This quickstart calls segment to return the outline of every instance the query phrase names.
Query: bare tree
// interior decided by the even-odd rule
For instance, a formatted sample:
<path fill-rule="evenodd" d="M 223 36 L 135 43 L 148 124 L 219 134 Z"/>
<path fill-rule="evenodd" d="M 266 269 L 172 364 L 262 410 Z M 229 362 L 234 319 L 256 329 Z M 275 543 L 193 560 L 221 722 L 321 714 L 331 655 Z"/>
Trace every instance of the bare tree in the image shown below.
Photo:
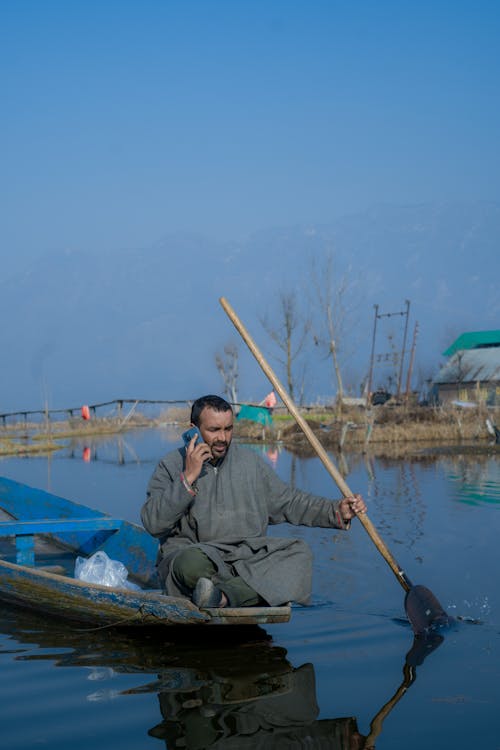
<path fill-rule="evenodd" d="M 344 348 L 346 333 L 346 324 L 351 311 L 349 307 L 349 300 L 352 284 L 347 273 L 336 275 L 333 251 L 329 250 L 323 264 L 320 268 L 314 258 L 312 262 L 311 274 L 315 295 L 315 301 L 319 308 L 320 315 L 317 330 L 313 335 L 314 343 L 325 351 L 325 358 L 331 358 L 334 376 L 334 381 L 337 385 L 337 402 L 342 405 L 344 394 L 344 386 L 341 371 L 341 349 Z"/>
<path fill-rule="evenodd" d="M 217 353 L 215 357 L 216 366 L 224 382 L 224 392 L 231 403 L 237 403 L 238 399 L 237 383 L 239 374 L 238 369 L 239 362 L 238 359 L 238 350 L 235 344 L 229 343 L 224 346 L 224 356 Z"/>
<path fill-rule="evenodd" d="M 296 292 L 292 291 L 282 291 L 279 295 L 279 301 L 277 319 L 277 325 L 271 322 L 268 315 L 261 319 L 261 323 L 282 354 L 275 357 L 285 368 L 287 386 L 292 399 L 299 395 L 301 403 L 304 396 L 305 371 L 303 366 L 299 371 L 299 364 L 298 359 L 304 348 L 311 325 L 309 317 L 304 318 L 299 308 Z"/>

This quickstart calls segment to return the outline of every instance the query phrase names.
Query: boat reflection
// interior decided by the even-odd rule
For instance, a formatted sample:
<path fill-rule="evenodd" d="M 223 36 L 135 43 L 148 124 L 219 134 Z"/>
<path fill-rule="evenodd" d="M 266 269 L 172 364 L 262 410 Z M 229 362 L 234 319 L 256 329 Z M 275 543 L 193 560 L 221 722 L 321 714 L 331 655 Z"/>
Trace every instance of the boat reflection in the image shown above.
<path fill-rule="evenodd" d="M 149 735 L 164 740 L 166 748 L 189 748 L 193 750 L 208 748 L 230 750 L 234 748 L 286 748 L 295 747 L 362 748 L 363 742 L 354 717 L 318 721 L 319 708 L 316 698 L 314 666 L 308 663 L 294 669 L 288 661 L 282 649 L 272 647 L 268 653 L 252 648 L 247 651 L 218 653 L 214 664 L 199 664 L 197 668 L 183 669 L 176 682 L 173 674 L 161 674 L 158 696 L 163 721 L 148 731 Z"/>
<path fill-rule="evenodd" d="M 219 652 L 209 664 L 198 663 L 198 668 L 160 674 L 157 688 L 163 721 L 148 731 L 150 735 L 164 740 L 167 750 L 178 748 L 231 750 L 235 748 L 280 748 L 301 747 L 336 750 L 371 750 L 382 731 L 383 722 L 416 679 L 416 667 L 444 641 L 443 636 L 435 633 L 426 638 L 415 637 L 411 648 L 405 656 L 402 681 L 393 695 L 377 712 L 370 725 L 370 733 L 366 736 L 360 733 L 355 716 L 320 720 L 316 694 L 314 668 L 311 663 L 294 669 L 286 659 L 282 649 L 272 647 L 267 653 L 253 649 L 238 652 L 238 661 L 232 651 Z"/>
<path fill-rule="evenodd" d="M 15 642 L 16 660 L 50 660 L 56 665 L 98 670 L 105 668 L 119 675 L 142 674 L 146 679 L 142 685 L 119 691 L 118 695 L 127 696 L 157 693 L 161 720 L 154 727 L 144 727 L 148 735 L 164 742 L 167 749 L 182 748 L 219 750 L 304 747 L 337 750 L 367 750 L 373 748 L 382 731 L 384 720 L 415 681 L 417 668 L 444 639 L 437 632 L 429 639 L 416 638 L 404 659 L 402 681 L 394 694 L 374 715 L 368 736 L 359 732 L 355 715 L 329 719 L 319 719 L 314 666 L 308 662 L 296 668 L 288 660 L 286 650 L 272 643 L 267 633 L 258 627 L 243 630 L 224 627 L 221 633 L 211 627 L 205 631 L 169 628 L 160 638 L 157 630 L 133 631 L 104 629 L 77 630 L 10 607 L 0 613 L 0 630 Z M 18 649 L 19 644 L 27 644 L 26 649 Z"/>

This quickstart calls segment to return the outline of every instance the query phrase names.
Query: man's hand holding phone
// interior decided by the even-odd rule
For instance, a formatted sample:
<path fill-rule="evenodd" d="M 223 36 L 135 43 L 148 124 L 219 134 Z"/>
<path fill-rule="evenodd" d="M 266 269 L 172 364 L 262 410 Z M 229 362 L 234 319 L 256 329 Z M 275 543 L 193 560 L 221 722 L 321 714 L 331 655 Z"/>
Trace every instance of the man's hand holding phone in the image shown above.
<path fill-rule="evenodd" d="M 210 448 L 203 440 L 201 433 L 198 428 L 193 426 L 181 435 L 186 447 L 186 454 L 184 475 L 188 483 L 192 485 L 200 475 L 204 462 L 212 458 L 212 454 Z"/>

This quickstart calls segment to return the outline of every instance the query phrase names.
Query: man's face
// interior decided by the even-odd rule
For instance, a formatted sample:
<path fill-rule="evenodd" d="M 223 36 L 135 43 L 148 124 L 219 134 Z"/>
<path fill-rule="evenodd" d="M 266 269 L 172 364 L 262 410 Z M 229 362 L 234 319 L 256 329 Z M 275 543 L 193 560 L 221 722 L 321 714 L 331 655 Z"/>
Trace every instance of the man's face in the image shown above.
<path fill-rule="evenodd" d="M 204 441 L 210 448 L 214 459 L 219 459 L 225 456 L 232 439 L 233 429 L 233 414 L 231 410 L 223 412 L 216 411 L 206 406 L 200 414 L 200 419 L 199 428 Z"/>

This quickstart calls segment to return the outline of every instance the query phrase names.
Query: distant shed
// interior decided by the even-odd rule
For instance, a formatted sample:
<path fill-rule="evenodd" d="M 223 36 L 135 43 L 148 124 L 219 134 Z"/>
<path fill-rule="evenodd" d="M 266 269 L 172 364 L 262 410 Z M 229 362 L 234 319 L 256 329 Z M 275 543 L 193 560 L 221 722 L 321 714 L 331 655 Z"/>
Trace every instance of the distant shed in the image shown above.
<path fill-rule="evenodd" d="M 450 357 L 449 361 L 443 366 L 434 379 L 432 391 L 437 401 L 443 404 L 457 401 L 463 403 L 484 403 L 490 406 L 500 406 L 500 330 L 472 332 L 462 334 L 443 354 Z"/>

